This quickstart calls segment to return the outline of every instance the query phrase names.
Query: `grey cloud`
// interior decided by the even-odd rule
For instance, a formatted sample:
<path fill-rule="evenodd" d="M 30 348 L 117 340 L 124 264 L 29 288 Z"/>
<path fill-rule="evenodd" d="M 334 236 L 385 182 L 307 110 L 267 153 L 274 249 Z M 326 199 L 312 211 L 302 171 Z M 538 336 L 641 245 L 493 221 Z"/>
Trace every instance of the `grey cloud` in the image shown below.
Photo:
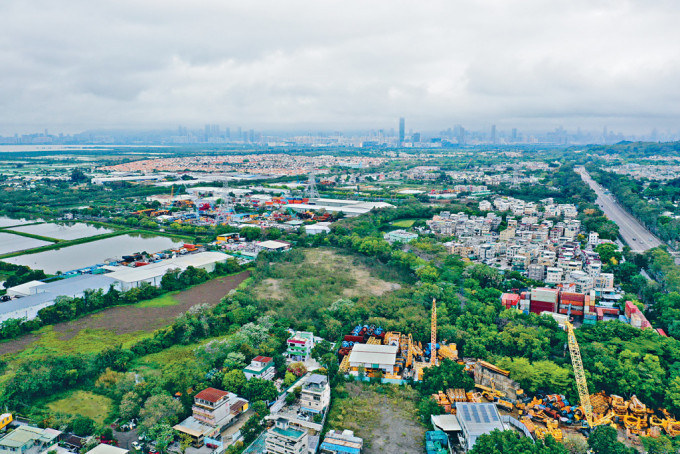
<path fill-rule="evenodd" d="M 648 127 L 651 121 L 662 127 L 677 127 L 680 95 L 679 3 L 672 1 L 568 0 L 388 1 L 257 1 L 101 0 L 26 0 L 0 2 L 0 133 L 60 127 L 73 131 L 93 127 L 200 125 L 209 121 L 235 125 L 291 127 L 298 123 L 332 127 L 391 127 L 398 116 L 406 116 L 413 127 L 434 129 L 459 124 L 541 124 L 549 127 L 606 123 L 634 130 Z"/>

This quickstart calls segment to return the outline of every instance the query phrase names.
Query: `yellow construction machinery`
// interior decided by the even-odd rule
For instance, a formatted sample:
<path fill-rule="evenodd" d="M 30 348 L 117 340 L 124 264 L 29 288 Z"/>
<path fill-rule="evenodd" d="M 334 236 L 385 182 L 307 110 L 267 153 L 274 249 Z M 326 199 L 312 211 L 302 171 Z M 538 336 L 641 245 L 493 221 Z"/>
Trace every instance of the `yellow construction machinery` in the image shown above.
<path fill-rule="evenodd" d="M 645 419 L 634 415 L 625 415 L 623 418 L 624 427 L 632 433 L 638 435 L 644 435 L 644 430 L 647 426 L 647 423 Z"/>
<path fill-rule="evenodd" d="M 508 412 L 512 412 L 514 410 L 514 406 L 511 402 L 497 398 L 495 402 L 496 406 L 499 407 Z"/>
<path fill-rule="evenodd" d="M 629 403 L 620 396 L 616 395 L 611 395 L 611 405 L 615 413 L 619 416 L 623 416 L 627 414 L 629 406 Z"/>
<path fill-rule="evenodd" d="M 440 390 L 437 394 L 433 394 L 432 397 L 437 403 L 441 407 L 443 408 L 446 413 L 452 413 L 452 403 L 447 394 L 441 391 Z"/>
<path fill-rule="evenodd" d="M 562 430 L 558 428 L 559 424 L 557 420 L 551 419 L 546 420 L 546 428 L 538 427 L 535 430 L 535 434 L 538 439 L 544 439 L 547 435 L 551 435 L 556 441 L 563 441 L 563 435 Z"/>
<path fill-rule="evenodd" d="M 349 357 L 350 355 L 348 354 L 346 355 L 345 355 L 339 367 L 339 371 L 343 373 L 346 373 L 349 369 L 350 364 Z"/>
<path fill-rule="evenodd" d="M 597 393 L 590 396 L 591 403 L 594 413 L 600 415 L 605 415 L 610 407 L 610 403 L 611 399 L 609 399 L 604 391 Z"/>
<path fill-rule="evenodd" d="M 585 374 L 579 347 L 575 335 L 573 325 L 568 321 L 571 314 L 571 304 L 569 307 L 567 320 L 565 324 L 568 340 L 568 345 L 570 353 L 580 401 L 584 414 L 584 420 L 587 425 L 586 430 L 593 428 L 593 412 Z"/>
<path fill-rule="evenodd" d="M 465 390 L 460 388 L 455 389 L 449 388 L 446 392 L 447 395 L 452 404 L 456 402 L 467 402 L 467 396 Z"/>
<path fill-rule="evenodd" d="M 536 427 L 533 423 L 530 416 L 522 416 L 521 418 L 521 422 L 525 425 L 527 429 L 530 433 L 534 433 L 536 429 Z"/>
<path fill-rule="evenodd" d="M 371 345 L 381 345 L 381 341 L 380 339 L 373 336 L 372 336 L 367 340 L 366 344 Z"/>
<path fill-rule="evenodd" d="M 481 393 L 477 392 L 468 392 L 466 394 L 468 402 L 479 403 L 483 402 Z"/>
<path fill-rule="evenodd" d="M 458 359 L 458 354 L 456 344 L 450 344 L 446 345 L 442 343 L 438 352 L 439 357 L 443 359 L 448 359 L 454 361 Z"/>
<path fill-rule="evenodd" d="M 482 396 L 488 400 L 492 402 L 497 398 L 504 397 L 507 395 L 502 392 L 495 389 L 495 386 L 492 382 L 492 387 L 488 387 L 480 384 L 475 384 L 475 387 L 482 391 Z"/>
<path fill-rule="evenodd" d="M 629 409 L 632 414 L 639 417 L 644 417 L 647 413 L 647 409 L 646 405 L 639 400 L 636 395 L 633 395 L 630 400 Z"/>
<path fill-rule="evenodd" d="M 667 434 L 671 437 L 675 437 L 679 435 L 680 435 L 680 422 L 677 421 L 671 418 L 668 418 L 664 420 L 664 425 L 663 427 Z"/>

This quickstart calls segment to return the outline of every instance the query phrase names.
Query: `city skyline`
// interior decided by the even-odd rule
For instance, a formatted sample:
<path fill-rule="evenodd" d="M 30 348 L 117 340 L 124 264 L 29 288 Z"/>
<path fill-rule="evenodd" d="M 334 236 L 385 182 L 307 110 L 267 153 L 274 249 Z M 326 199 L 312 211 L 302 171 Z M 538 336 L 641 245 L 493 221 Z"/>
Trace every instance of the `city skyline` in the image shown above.
<path fill-rule="evenodd" d="M 611 2 L 512 0 L 496 4 L 442 1 L 373 3 L 345 2 L 291 2 L 237 3 L 204 0 L 191 8 L 179 1 L 70 2 L 67 7 L 43 0 L 0 4 L 0 34 L 4 64 L 0 79 L 0 135 L 23 134 L 46 128 L 70 133 L 99 129 L 155 129 L 181 124 L 246 124 L 257 130 L 330 129 L 345 130 L 390 127 L 403 115 L 414 130 L 442 130 L 460 124 L 471 130 L 487 129 L 494 123 L 499 130 L 599 129 L 605 127 L 628 134 L 647 134 L 654 128 L 677 132 L 680 122 L 679 49 L 674 44 L 680 40 L 680 5 L 673 2 Z"/>

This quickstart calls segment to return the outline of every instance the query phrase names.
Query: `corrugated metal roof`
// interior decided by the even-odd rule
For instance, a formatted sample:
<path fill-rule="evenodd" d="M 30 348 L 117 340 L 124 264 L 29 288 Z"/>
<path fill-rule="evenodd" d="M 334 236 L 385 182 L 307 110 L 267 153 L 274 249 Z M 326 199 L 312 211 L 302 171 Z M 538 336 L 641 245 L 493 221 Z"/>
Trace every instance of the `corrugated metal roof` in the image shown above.
<path fill-rule="evenodd" d="M 80 275 L 77 276 L 49 283 L 33 288 L 37 293 L 25 297 L 12 299 L 11 301 L 0 303 L 0 314 L 6 314 L 27 309 L 47 302 L 54 301 L 58 296 L 79 297 L 88 289 L 95 290 L 101 289 L 107 291 L 111 285 L 116 283 L 115 280 L 105 275 Z"/>
<path fill-rule="evenodd" d="M 399 347 L 395 345 L 380 345 L 356 344 L 352 349 L 350 356 L 350 363 L 383 364 L 395 364 L 397 352 Z"/>
<path fill-rule="evenodd" d="M 479 435 L 490 432 L 496 429 L 503 431 L 504 427 L 495 404 L 491 403 L 482 403 L 456 402 L 456 416 L 461 427 L 465 429 L 472 435 Z"/>

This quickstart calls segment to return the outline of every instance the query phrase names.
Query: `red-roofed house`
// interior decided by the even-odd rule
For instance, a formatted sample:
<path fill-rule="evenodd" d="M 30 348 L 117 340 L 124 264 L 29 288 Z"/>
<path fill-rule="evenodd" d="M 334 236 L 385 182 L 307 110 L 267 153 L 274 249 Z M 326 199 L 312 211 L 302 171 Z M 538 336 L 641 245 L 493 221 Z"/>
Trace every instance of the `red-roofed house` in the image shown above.
<path fill-rule="evenodd" d="M 273 380 L 276 371 L 274 366 L 273 357 L 256 356 L 251 362 L 243 371 L 248 381 L 252 378 L 259 378 L 267 380 Z"/>
<path fill-rule="evenodd" d="M 195 395 L 192 410 L 192 415 L 174 427 L 174 429 L 191 436 L 194 440 L 194 446 L 202 446 L 205 438 L 218 436 L 225 428 L 230 426 L 236 421 L 238 416 L 248 409 L 248 401 L 232 393 L 213 388 L 208 388 Z"/>

